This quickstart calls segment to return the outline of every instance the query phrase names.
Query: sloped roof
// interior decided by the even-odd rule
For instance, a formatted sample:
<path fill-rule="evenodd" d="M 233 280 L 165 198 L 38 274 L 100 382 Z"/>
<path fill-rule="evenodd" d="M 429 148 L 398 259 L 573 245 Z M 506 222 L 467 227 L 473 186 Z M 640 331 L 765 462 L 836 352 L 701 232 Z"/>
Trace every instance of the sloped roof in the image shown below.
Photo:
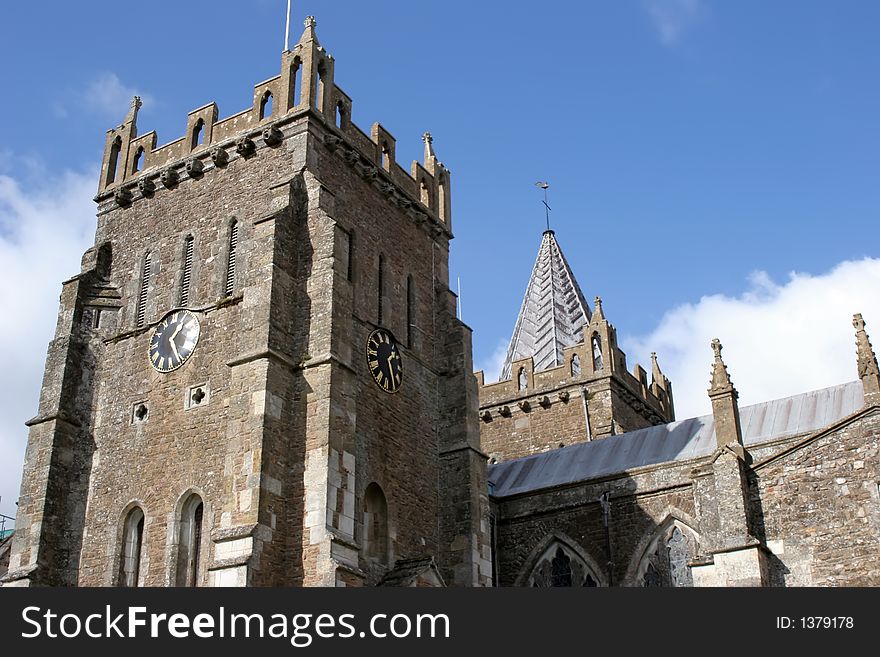
<path fill-rule="evenodd" d="M 396 561 L 392 569 L 379 582 L 378 586 L 389 587 L 406 587 L 413 586 L 417 579 L 421 577 L 437 586 L 446 586 L 432 556 L 422 558 L 400 559 Z"/>
<path fill-rule="evenodd" d="M 582 341 L 584 325 L 590 320 L 590 310 L 556 239 L 553 230 L 546 230 L 543 235 L 537 258 L 532 271 L 501 373 L 500 380 L 511 379 L 512 362 L 533 356 L 535 372 L 562 364 L 563 350 Z"/>
<path fill-rule="evenodd" d="M 494 485 L 494 497 L 502 497 L 607 476 L 635 468 L 668 462 L 683 461 L 711 454 L 716 447 L 714 420 L 712 414 L 662 425 L 658 425 L 590 442 L 583 443 L 489 466 L 489 479 Z M 862 381 L 852 382 L 741 408 L 740 413 L 743 441 L 746 446 L 754 446 L 774 440 L 811 433 L 831 424 L 859 410 L 864 404 Z"/>

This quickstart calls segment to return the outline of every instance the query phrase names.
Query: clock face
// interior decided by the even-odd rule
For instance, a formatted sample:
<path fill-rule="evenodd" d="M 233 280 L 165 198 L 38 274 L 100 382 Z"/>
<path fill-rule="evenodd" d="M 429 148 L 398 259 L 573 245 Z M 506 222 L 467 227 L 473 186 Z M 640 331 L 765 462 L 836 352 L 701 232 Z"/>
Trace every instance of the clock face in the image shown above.
<path fill-rule="evenodd" d="M 174 370 L 180 367 L 187 361 L 194 351 L 199 338 L 200 326 L 198 319 L 193 313 L 187 310 L 176 310 L 167 314 L 154 330 L 149 347 L 149 358 L 152 365 L 157 371 L 164 373 Z"/>
<path fill-rule="evenodd" d="M 395 393 L 399 390 L 402 379 L 402 362 L 397 344 L 392 334 L 387 329 L 376 329 L 370 335 L 367 341 L 366 348 L 367 363 L 371 374 L 376 383 L 386 392 Z"/>

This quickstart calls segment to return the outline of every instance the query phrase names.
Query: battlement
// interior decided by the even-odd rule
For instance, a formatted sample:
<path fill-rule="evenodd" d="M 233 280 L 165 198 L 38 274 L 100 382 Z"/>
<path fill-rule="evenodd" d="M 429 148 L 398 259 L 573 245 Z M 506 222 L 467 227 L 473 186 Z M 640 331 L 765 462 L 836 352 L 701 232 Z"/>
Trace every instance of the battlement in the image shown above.
<path fill-rule="evenodd" d="M 594 310 L 589 322 L 583 328 L 583 341 L 561 350 L 561 364 L 536 371 L 533 356 L 512 360 L 509 378 L 487 384 L 482 370 L 475 373 L 478 386 L 482 449 L 496 461 L 518 458 L 569 444 L 597 439 L 675 420 L 671 382 L 663 375 L 653 353 L 651 382 L 645 369 L 636 363 L 631 373 L 627 371 L 626 356 L 617 344 L 616 329 L 605 317 L 600 297 L 596 297 Z"/>
<path fill-rule="evenodd" d="M 559 399 L 558 392 L 571 388 L 577 388 L 613 374 L 634 394 L 658 412 L 666 414 L 668 405 L 667 381 L 649 383 L 647 371 L 637 363 L 630 374 L 626 369 L 626 354 L 615 345 L 611 345 L 612 357 L 603 360 L 603 368 L 597 368 L 589 346 L 585 341 L 564 350 L 564 364 L 535 372 L 532 357 L 514 361 L 512 370 L 515 375 L 510 379 L 486 384 L 483 370 L 475 373 L 479 388 L 480 407 L 482 412 L 488 410 L 499 415 L 505 415 L 499 407 L 511 404 L 520 405 L 523 400 L 535 397 L 537 405 L 546 407 Z M 524 384 L 521 388 L 520 370 L 524 375 Z M 564 402 L 569 398 L 563 393 Z M 604 363 L 610 363 L 610 367 L 605 367 Z"/>
<path fill-rule="evenodd" d="M 155 193 L 161 188 L 171 190 L 184 179 L 201 179 L 211 168 L 227 166 L 232 160 L 254 158 L 261 149 L 279 147 L 292 132 L 286 129 L 305 116 L 319 121 L 332 134 L 324 139 L 328 147 L 335 150 L 364 176 L 395 187 L 394 200 L 402 207 L 411 208 L 411 213 L 430 216 L 451 236 L 450 173 L 434 155 L 431 134 L 424 133 L 425 155 L 423 163 L 413 161 L 409 173 L 395 160 L 396 140 L 383 126 L 374 122 L 369 136 L 351 121 L 352 100 L 334 81 L 335 61 L 316 40 L 314 17 L 305 20 L 305 31 L 293 49 L 282 53 L 280 74 L 255 85 L 251 107 L 220 120 L 217 104 L 213 102 L 188 112 L 184 136 L 158 147 L 155 130 L 138 136 L 137 117 L 142 102 L 135 96 L 125 122 L 107 132 L 96 202 L 114 200 L 123 207 Z"/>

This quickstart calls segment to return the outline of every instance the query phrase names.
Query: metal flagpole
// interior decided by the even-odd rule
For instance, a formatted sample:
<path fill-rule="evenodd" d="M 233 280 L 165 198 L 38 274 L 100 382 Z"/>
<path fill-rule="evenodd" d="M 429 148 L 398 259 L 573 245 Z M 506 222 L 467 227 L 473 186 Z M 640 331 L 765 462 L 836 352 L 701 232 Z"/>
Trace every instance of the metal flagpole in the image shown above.
<path fill-rule="evenodd" d="M 291 0 L 287 0 L 287 13 L 286 17 L 285 38 L 285 45 L 284 50 L 285 52 L 289 51 L 289 34 L 290 20 L 291 4 Z"/>

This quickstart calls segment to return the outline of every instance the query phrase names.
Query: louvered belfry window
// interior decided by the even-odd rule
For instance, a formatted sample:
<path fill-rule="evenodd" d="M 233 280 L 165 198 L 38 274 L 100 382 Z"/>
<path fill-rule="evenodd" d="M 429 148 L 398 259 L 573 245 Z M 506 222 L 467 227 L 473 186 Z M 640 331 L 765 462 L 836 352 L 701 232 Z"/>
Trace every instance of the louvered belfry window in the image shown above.
<path fill-rule="evenodd" d="M 378 261 L 377 288 L 378 288 L 377 303 L 377 324 L 381 325 L 383 321 L 383 305 L 384 283 L 384 256 L 380 253 Z"/>
<path fill-rule="evenodd" d="M 225 285 L 224 291 L 226 296 L 231 296 L 235 288 L 236 276 L 236 270 L 237 250 L 239 233 L 237 221 L 233 221 L 230 228 L 230 236 Z"/>
<path fill-rule="evenodd" d="M 181 288 L 179 302 L 179 306 L 187 306 L 189 302 L 189 296 L 192 272 L 194 249 L 194 239 L 191 235 L 186 238 L 184 246 L 184 253 L 183 274 L 181 282 Z"/>
<path fill-rule="evenodd" d="M 407 346 L 412 348 L 413 339 L 414 307 L 414 287 L 413 278 L 410 274 L 407 278 L 407 285 L 406 294 L 407 298 L 406 313 L 406 325 Z"/>
<path fill-rule="evenodd" d="M 147 296 L 151 273 L 151 253 L 147 253 L 144 259 L 142 272 L 141 283 L 137 306 L 137 327 L 143 327 L 145 322 L 145 316 Z"/>

